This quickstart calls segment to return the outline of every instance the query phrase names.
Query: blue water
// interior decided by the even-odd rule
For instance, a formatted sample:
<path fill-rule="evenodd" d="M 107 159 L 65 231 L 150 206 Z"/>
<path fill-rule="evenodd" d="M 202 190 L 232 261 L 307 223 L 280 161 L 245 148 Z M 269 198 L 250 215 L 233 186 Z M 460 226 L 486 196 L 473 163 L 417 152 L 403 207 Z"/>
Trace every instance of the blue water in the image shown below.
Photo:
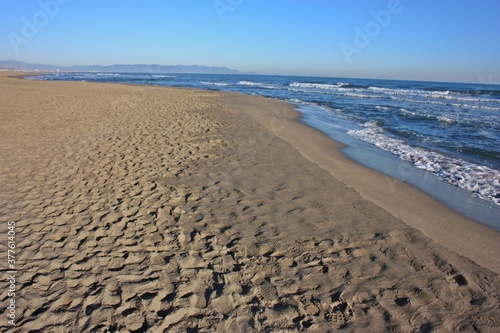
<path fill-rule="evenodd" d="M 98 82 L 112 82 L 198 88 L 211 90 L 232 91 L 264 96 L 295 103 L 303 115 L 303 121 L 323 131 L 335 139 L 357 148 L 345 153 L 359 162 L 419 186 L 427 181 L 418 178 L 402 176 L 401 170 L 390 171 L 390 164 L 399 165 L 398 161 L 406 163 L 415 169 L 415 174 L 431 175 L 433 185 L 421 187 L 439 200 L 460 211 L 460 206 L 469 206 L 475 202 L 477 207 L 464 214 L 488 224 L 500 231 L 500 85 L 492 85 L 337 78 L 249 75 L 179 74 L 145 73 L 49 73 L 44 76 L 32 78 L 40 80 L 64 80 Z M 443 192 L 449 193 L 449 187 L 435 186 L 435 183 L 443 183 L 460 190 L 454 192 L 452 200 L 441 197 Z M 374 153 L 375 158 L 362 158 Z M 373 162 L 373 160 L 386 160 L 390 162 Z"/>

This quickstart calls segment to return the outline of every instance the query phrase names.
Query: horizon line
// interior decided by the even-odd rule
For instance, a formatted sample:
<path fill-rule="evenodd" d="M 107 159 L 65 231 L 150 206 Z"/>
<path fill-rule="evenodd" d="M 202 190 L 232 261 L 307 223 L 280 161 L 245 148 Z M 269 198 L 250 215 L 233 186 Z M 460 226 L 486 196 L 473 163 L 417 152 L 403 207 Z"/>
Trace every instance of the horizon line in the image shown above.
<path fill-rule="evenodd" d="M 304 74 L 300 75 L 294 74 L 264 74 L 252 71 L 244 72 L 238 69 L 234 69 L 223 66 L 212 66 L 192 64 L 193 65 L 179 64 L 175 65 L 155 64 L 139 63 L 121 64 L 101 65 L 97 64 L 87 65 L 76 65 L 62 66 L 58 65 L 37 63 L 36 64 L 10 59 L 5 60 L 0 60 L 0 62 L 8 62 L 10 61 L 33 66 L 48 66 L 65 68 L 78 67 L 89 67 L 93 66 L 100 67 L 125 66 L 142 66 L 187 67 L 198 67 L 223 69 L 239 73 L 206 73 L 184 72 L 153 72 L 159 74 L 178 74 L 227 75 L 250 75 L 273 76 L 305 77 L 318 78 L 353 79 L 397 81 L 416 82 L 439 83 L 475 84 L 476 85 L 500 85 L 500 82 L 481 82 L 480 77 L 477 82 L 455 81 L 423 80 L 421 79 L 400 79 L 376 77 L 369 77 L 353 76 L 349 77 L 345 76 L 327 75 L 314 75 Z M 47 73 L 54 72 L 82 72 L 123 73 L 147 73 L 149 72 L 135 71 L 123 71 L 119 72 L 113 71 L 109 72 L 96 70 L 64 70 L 56 69 L 52 70 L 42 69 L 36 69 L 30 70 L 19 68 L 6 68 L 0 66 L 0 69 L 25 71 L 28 72 L 43 72 Z"/>

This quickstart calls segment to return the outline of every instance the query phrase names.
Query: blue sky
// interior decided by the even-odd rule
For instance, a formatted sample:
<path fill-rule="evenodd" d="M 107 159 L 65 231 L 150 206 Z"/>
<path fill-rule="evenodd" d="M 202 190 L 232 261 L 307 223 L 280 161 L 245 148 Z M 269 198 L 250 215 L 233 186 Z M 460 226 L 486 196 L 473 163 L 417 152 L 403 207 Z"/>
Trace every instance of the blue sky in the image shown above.
<path fill-rule="evenodd" d="M 74 65 L 139 63 L 172 65 L 176 64 L 218 66 L 267 74 L 384 78 L 447 81 L 478 82 L 480 77 L 492 77 L 494 82 L 500 81 L 500 0 L 367 0 L 363 1 L 323 0 L 76 0 L 0 0 L 0 60 L 12 59 L 25 62 L 64 65 Z"/>

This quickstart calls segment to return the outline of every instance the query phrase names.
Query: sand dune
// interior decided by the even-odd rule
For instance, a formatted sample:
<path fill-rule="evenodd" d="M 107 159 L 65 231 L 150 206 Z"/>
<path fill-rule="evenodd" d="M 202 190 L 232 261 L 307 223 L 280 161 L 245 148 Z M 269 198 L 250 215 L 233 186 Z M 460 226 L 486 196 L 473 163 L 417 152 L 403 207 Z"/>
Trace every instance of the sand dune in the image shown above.
<path fill-rule="evenodd" d="M 273 134 L 272 129 L 285 128 L 290 120 L 285 116 L 265 127 L 226 100 L 226 94 L 193 90 L 74 82 L 36 82 L 9 78 L 4 73 L 0 79 L 0 182 L 0 219 L 3 235 L 8 221 L 17 222 L 17 327 L 10 328 L 4 314 L 0 321 L 2 329 L 17 332 L 316 332 L 376 332 L 387 331 L 412 332 L 495 332 L 500 324 L 500 281 L 498 274 L 448 249 L 362 196 L 360 192 L 302 156 L 294 146 Z M 283 104 L 262 99 L 259 105 L 264 110 L 280 112 Z M 5 313 L 8 299 L 6 286 L 0 293 L 0 312 Z M 6 241 L 1 241 L 0 251 L 6 253 Z"/>

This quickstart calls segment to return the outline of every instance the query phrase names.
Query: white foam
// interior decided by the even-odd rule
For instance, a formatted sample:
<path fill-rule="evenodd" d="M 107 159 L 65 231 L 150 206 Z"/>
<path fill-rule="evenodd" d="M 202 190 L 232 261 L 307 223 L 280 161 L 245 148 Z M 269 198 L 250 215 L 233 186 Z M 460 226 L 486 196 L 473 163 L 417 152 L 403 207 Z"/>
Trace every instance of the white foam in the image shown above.
<path fill-rule="evenodd" d="M 369 87 L 368 90 L 387 95 L 392 96 L 392 98 L 396 100 L 400 100 L 398 97 L 396 96 L 404 96 L 405 98 L 401 100 L 407 101 L 418 102 L 423 102 L 420 100 L 408 100 L 408 97 L 413 97 L 429 99 L 443 99 L 447 100 L 451 102 L 462 102 L 485 103 L 499 104 L 500 100 L 496 99 L 484 98 L 475 98 L 467 96 L 463 94 L 449 91 L 432 91 L 420 90 L 398 89 L 375 87 Z M 463 104 L 457 104 L 457 106 L 463 106 Z"/>
<path fill-rule="evenodd" d="M 366 93 L 366 89 L 350 88 L 344 88 L 336 90 L 332 89 L 320 89 L 312 92 L 317 94 L 329 95 L 340 96 L 360 98 L 383 98 L 383 96 L 371 95 L 366 94 L 361 92 L 365 91 Z M 289 87 L 285 88 L 290 91 L 300 92 L 311 93 L 311 90 L 306 88 L 293 87 Z"/>
<path fill-rule="evenodd" d="M 349 97 L 362 98 L 367 98 L 371 99 L 376 98 L 388 98 L 395 101 L 400 101 L 421 104 L 427 104 L 458 108 L 468 110 L 472 109 L 476 110 L 495 111 L 500 111 L 498 104 L 500 100 L 496 99 L 474 98 L 461 97 L 454 95 L 446 95 L 451 92 L 430 92 L 418 90 L 392 89 L 373 87 L 367 89 L 353 88 L 338 90 L 336 91 L 330 90 L 332 94 Z M 297 91 L 311 92 L 307 90 L 299 90 Z"/>
<path fill-rule="evenodd" d="M 229 86 L 229 83 L 217 82 L 211 82 L 201 81 L 200 83 L 205 85 L 222 86 Z"/>
<path fill-rule="evenodd" d="M 154 78 L 173 78 L 176 76 L 170 75 L 150 75 Z"/>
<path fill-rule="evenodd" d="M 348 86 L 348 83 L 339 82 L 336 84 L 330 84 L 312 83 L 308 83 L 294 82 L 290 84 L 289 83 L 289 87 L 296 88 L 310 88 L 321 89 L 334 90 Z"/>
<path fill-rule="evenodd" d="M 343 93 L 339 95 L 350 97 L 361 98 L 371 98 L 369 99 L 376 98 L 383 98 L 382 96 L 370 95 L 363 94 L 359 93 Z"/>
<path fill-rule="evenodd" d="M 470 109 L 474 109 L 490 111 L 500 111 L 500 107 L 481 105 L 466 104 L 460 103 L 445 102 L 434 100 L 423 99 L 419 100 L 415 99 L 390 96 L 390 99 L 398 101 L 401 101 L 413 103 L 427 104 L 445 106 L 449 106 L 468 110 Z M 490 100 L 485 101 L 480 101 L 487 104 Z"/>
<path fill-rule="evenodd" d="M 278 89 L 281 87 L 278 85 L 271 84 L 256 82 L 242 80 L 244 81 L 238 81 L 237 85 L 247 86 L 264 88 L 271 89 Z"/>
<path fill-rule="evenodd" d="M 375 122 L 372 121 L 364 124 L 362 129 L 348 131 L 347 134 L 351 136 L 373 144 L 382 149 L 388 151 L 404 160 L 412 162 L 418 168 L 432 172 L 439 178 L 451 184 L 473 193 L 477 196 L 483 199 L 493 202 L 500 206 L 500 171 L 458 159 L 417 147 L 413 147 L 406 144 L 401 140 L 385 135 L 382 128 L 378 126 Z"/>
<path fill-rule="evenodd" d="M 441 116 L 436 118 L 441 122 L 445 123 L 449 123 L 450 124 L 455 122 L 455 120 L 450 118 L 451 117 Z"/>

